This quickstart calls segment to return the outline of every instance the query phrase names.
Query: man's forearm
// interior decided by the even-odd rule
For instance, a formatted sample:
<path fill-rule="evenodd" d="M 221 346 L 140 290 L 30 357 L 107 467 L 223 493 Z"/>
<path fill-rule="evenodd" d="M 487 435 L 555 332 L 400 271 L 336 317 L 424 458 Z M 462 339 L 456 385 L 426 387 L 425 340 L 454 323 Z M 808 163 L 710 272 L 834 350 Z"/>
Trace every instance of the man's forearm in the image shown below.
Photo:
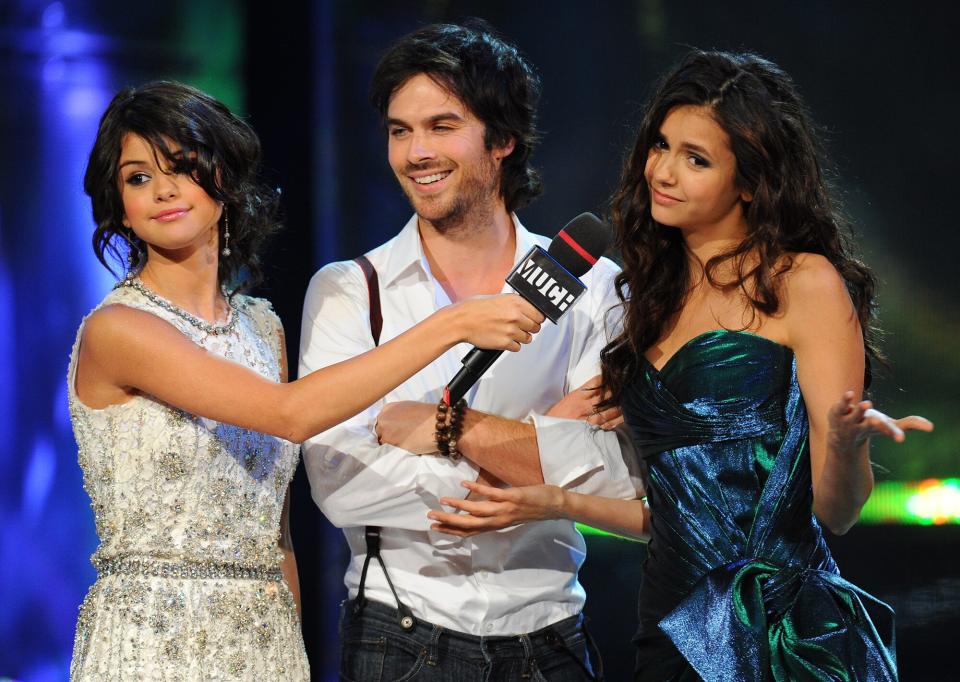
<path fill-rule="evenodd" d="M 528 423 L 504 418 L 472 409 L 465 409 L 462 430 L 457 446 L 458 450 L 478 467 L 489 472 L 501 480 L 513 486 L 540 484 L 544 482 L 535 427 Z"/>
<path fill-rule="evenodd" d="M 464 413 L 463 424 L 457 439 L 457 447 L 471 467 L 479 468 L 510 485 L 532 485 L 548 483 L 584 493 L 627 499 L 635 498 L 640 487 L 633 473 L 637 459 L 631 449 L 625 450 L 616 430 L 603 430 L 580 420 L 534 415 L 531 424 L 468 409 Z M 393 445 L 410 453 L 436 454 L 436 406 L 425 403 L 402 401 L 385 405 L 376 423 L 377 435 L 382 443 Z"/>

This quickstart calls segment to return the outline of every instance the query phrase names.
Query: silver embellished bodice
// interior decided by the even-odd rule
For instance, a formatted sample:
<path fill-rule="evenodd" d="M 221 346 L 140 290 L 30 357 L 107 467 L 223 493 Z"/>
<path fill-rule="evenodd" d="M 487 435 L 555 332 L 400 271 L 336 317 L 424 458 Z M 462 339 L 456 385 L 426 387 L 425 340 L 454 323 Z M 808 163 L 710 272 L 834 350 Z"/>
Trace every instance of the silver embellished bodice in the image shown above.
<path fill-rule="evenodd" d="M 100 410 L 86 407 L 74 392 L 75 356 L 71 362 L 69 404 L 85 486 L 92 502 L 100 544 L 93 557 L 94 563 L 117 557 L 134 556 L 256 566 L 279 564 L 277 540 L 283 498 L 297 462 L 298 446 L 278 438 L 192 415 L 145 396 Z M 123 304 L 159 315 L 204 349 L 249 367 L 272 381 L 279 381 L 279 323 L 266 301 L 238 295 L 236 329 L 230 334 L 210 335 L 145 298 L 139 291 L 120 287 L 107 296 L 102 305 Z"/>
<path fill-rule="evenodd" d="M 257 643 L 272 646 L 279 670 L 306 664 L 290 593 L 280 581 L 278 535 L 283 499 L 297 463 L 299 446 L 279 438 L 193 415 L 146 395 L 98 410 L 82 404 L 75 391 L 76 364 L 83 328 L 81 324 L 71 358 L 68 380 L 69 405 L 86 490 L 91 498 L 100 544 L 91 558 L 100 575 L 81 609 L 72 675 L 96 680 L 108 670 L 120 680 L 134 674 L 140 679 L 169 679 L 160 662 L 147 662 L 151 649 L 178 670 L 195 655 L 203 658 L 206 672 L 195 679 L 245 676 L 254 670 L 245 660 Z M 272 381 L 280 380 L 280 323 L 267 301 L 235 295 L 231 323 L 225 334 L 193 324 L 173 308 L 131 287 L 118 287 L 100 305 L 122 304 L 157 315 L 207 351 L 244 365 Z M 104 663 L 123 649 L 125 636 L 144 652 L 129 659 L 131 668 Z M 282 619 L 292 641 L 278 649 L 276 618 Z M 104 633 L 96 620 L 117 621 L 121 622 Z M 246 624 L 249 632 L 240 634 L 234 626 Z M 211 659 L 219 651 L 225 660 Z"/>

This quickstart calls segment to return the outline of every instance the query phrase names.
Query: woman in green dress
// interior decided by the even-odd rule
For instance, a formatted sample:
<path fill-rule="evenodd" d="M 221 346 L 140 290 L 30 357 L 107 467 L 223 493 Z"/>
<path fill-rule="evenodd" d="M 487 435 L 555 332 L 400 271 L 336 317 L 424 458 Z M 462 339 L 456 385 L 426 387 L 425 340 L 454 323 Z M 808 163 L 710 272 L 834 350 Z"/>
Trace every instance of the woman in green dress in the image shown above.
<path fill-rule="evenodd" d="M 614 199 L 612 215 L 625 268 L 617 281 L 624 309 L 624 331 L 602 351 L 603 408 L 619 407 L 639 452 L 647 498 L 631 501 L 584 496 L 547 485 L 502 489 L 466 483 L 487 501 L 443 499 L 462 513 L 431 512 L 437 529 L 465 535 L 541 518 L 568 518 L 650 539 L 639 605 L 637 680 L 894 680 L 896 675 L 891 608 L 841 578 L 820 529 L 842 534 L 854 524 L 874 485 L 868 445 L 873 434 L 903 441 L 906 429 L 932 430 L 932 424 L 919 416 L 894 420 L 873 409 L 861 395 L 879 359 L 873 329 L 874 277 L 850 252 L 842 221 L 829 195 L 812 123 L 791 79 L 773 63 L 753 55 L 693 51 L 664 78 L 649 105 Z"/>

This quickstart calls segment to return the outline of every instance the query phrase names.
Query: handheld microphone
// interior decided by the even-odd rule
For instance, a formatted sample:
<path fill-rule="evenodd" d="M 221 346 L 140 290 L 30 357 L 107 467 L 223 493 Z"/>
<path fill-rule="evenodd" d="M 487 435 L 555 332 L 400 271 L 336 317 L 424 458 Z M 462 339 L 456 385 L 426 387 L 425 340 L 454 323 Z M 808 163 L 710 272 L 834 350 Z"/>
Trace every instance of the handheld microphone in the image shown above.
<path fill-rule="evenodd" d="M 578 279 L 593 266 L 606 250 L 610 241 L 610 231 L 593 213 L 585 212 L 570 221 L 551 242 L 546 252 L 541 246 L 533 246 L 504 280 L 520 295 L 554 323 L 581 297 L 587 287 Z M 449 405 L 455 404 L 493 364 L 502 351 L 474 347 L 462 360 L 463 366 L 444 389 L 444 401 Z"/>

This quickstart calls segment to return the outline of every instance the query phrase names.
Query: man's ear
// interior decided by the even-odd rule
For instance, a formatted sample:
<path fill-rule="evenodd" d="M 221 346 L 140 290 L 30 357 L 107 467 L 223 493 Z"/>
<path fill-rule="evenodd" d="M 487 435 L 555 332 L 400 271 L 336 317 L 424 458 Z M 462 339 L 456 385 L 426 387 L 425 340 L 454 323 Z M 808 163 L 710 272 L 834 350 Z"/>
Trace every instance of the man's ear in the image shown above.
<path fill-rule="evenodd" d="M 493 147 L 493 156 L 497 161 L 501 161 L 512 153 L 515 147 L 515 139 L 511 136 L 503 145 Z"/>

